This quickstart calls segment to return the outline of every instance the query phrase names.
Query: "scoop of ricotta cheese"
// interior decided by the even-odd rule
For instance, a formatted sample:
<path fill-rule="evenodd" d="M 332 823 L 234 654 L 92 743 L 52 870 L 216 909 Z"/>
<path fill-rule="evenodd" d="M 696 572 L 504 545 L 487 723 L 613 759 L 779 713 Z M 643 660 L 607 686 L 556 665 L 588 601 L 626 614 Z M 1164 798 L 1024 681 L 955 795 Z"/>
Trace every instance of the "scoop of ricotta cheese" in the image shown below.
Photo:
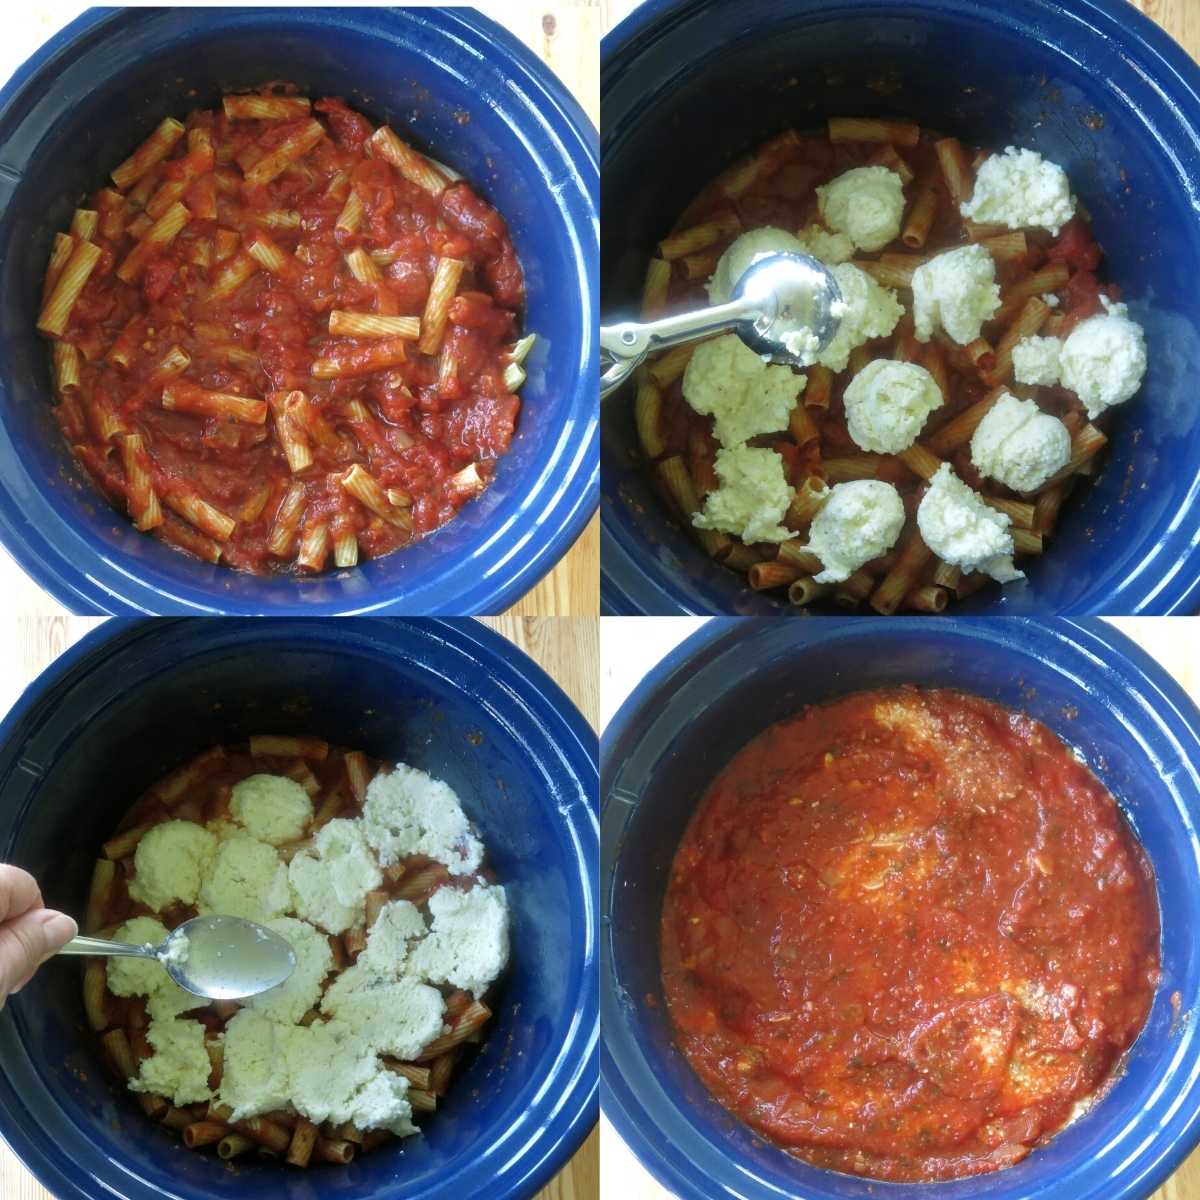
<path fill-rule="evenodd" d="M 176 900 L 189 905 L 196 903 L 203 879 L 207 876 L 218 846 L 218 839 L 212 833 L 190 821 L 170 820 L 154 826 L 139 841 L 134 855 L 135 873 L 129 885 L 129 896 L 158 912 Z"/>
<path fill-rule="evenodd" d="M 694 526 L 734 534 L 746 542 L 781 542 L 793 535 L 781 523 L 794 495 L 785 475 L 783 460 L 776 451 L 742 445 L 736 448 L 721 448 L 716 454 L 714 467 L 720 486 L 706 497 L 704 509 L 692 517 Z"/>
<path fill-rule="evenodd" d="M 980 496 L 956 476 L 949 463 L 943 463 L 933 478 L 930 486 L 918 508 L 917 521 L 921 536 L 930 550 L 945 562 L 959 567 L 966 573 L 981 571 L 1002 584 L 1025 576 L 1012 565 L 1013 542 L 1010 530 L 1010 518 L 986 505 Z"/>
<path fill-rule="evenodd" d="M 1110 407 L 1124 402 L 1133 396 L 1141 385 L 1147 366 L 1147 353 L 1144 333 L 1140 325 L 1128 318 L 1125 304 L 1113 304 L 1102 296 L 1105 313 L 1091 317 L 1079 324 L 1063 342 L 1060 358 L 1062 384 L 1075 392 L 1083 403 L 1089 417 L 1093 419 Z"/>
<path fill-rule="evenodd" d="M 864 166 L 851 169 L 816 190 L 821 217 L 832 230 L 845 234 L 857 248 L 869 252 L 879 251 L 898 236 L 905 205 L 902 180 L 897 173 L 884 166 Z"/>
<path fill-rule="evenodd" d="M 1033 400 L 1021 400 L 1004 391 L 988 411 L 972 436 L 970 445 L 972 462 L 982 475 L 992 478 L 1018 492 L 1033 492 L 1065 466 L 1071 455 L 1071 436 L 1063 422 L 1050 414 L 1042 412 Z"/>
<path fill-rule="evenodd" d="M 870 339 L 891 335 L 904 311 L 894 292 L 882 286 L 872 277 L 850 263 L 841 263 L 830 268 L 842 293 L 845 309 L 836 333 L 817 361 L 832 371 L 839 372 L 847 368 L 850 352 Z"/>
<path fill-rule="evenodd" d="M 1052 386 L 1060 383 L 1061 371 L 1060 356 L 1063 342 L 1058 337 L 1029 336 L 1021 338 L 1013 348 L 1012 357 L 1014 376 L 1017 382 L 1038 386 Z"/>
<path fill-rule="evenodd" d="M 1037 152 L 1010 146 L 1001 154 L 994 154 L 985 160 L 977 172 L 973 194 L 960 208 L 963 215 L 979 224 L 1002 225 L 1012 229 L 1035 227 L 1047 229 L 1056 235 L 1075 213 L 1075 200 L 1071 193 L 1068 177 L 1062 167 L 1045 159 Z"/>
<path fill-rule="evenodd" d="M 818 583 L 834 583 L 846 580 L 865 563 L 888 552 L 894 545 L 903 527 L 905 516 L 903 504 L 896 488 L 891 484 L 877 480 L 858 480 L 839 484 L 831 489 L 828 497 L 811 523 L 807 548 L 820 558 L 824 569 L 813 577 Z"/>
<path fill-rule="evenodd" d="M 740 446 L 756 435 L 779 432 L 787 427 L 789 415 L 805 382 L 805 376 L 793 373 L 790 367 L 770 364 L 744 344 L 735 332 L 702 343 L 695 348 L 684 374 L 682 387 L 684 399 L 695 412 L 713 417 L 715 437 L 724 447 Z"/>
<path fill-rule="evenodd" d="M 797 236 L 803 251 L 828 266 L 844 263 L 853 257 L 855 247 L 853 241 L 844 233 L 830 231 L 815 223 L 802 230 Z"/>
<path fill-rule="evenodd" d="M 275 846 L 300 838 L 313 815 L 312 801 L 302 786 L 287 776 L 255 774 L 233 785 L 230 804 L 232 815 L 252 837 Z"/>
<path fill-rule="evenodd" d="M 850 437 L 863 450 L 892 454 L 898 453 L 912 446 L 931 412 L 943 404 L 943 397 L 932 375 L 921 366 L 907 362 L 878 359 L 867 364 L 853 379 L 844 391 L 844 404 Z"/>
<path fill-rule="evenodd" d="M 915 336 L 922 342 L 927 342 L 939 326 L 957 343 L 965 345 L 980 337 L 983 323 L 992 317 L 1000 306 L 999 288 L 996 282 L 994 261 L 986 248 L 977 243 L 937 255 L 916 269 L 912 281 Z"/>
<path fill-rule="evenodd" d="M 729 302 L 737 282 L 757 258 L 779 253 L 805 253 L 804 247 L 794 235 L 776 227 L 765 226 L 743 233 L 733 241 L 721 256 L 707 287 L 710 302 L 714 305 Z"/>

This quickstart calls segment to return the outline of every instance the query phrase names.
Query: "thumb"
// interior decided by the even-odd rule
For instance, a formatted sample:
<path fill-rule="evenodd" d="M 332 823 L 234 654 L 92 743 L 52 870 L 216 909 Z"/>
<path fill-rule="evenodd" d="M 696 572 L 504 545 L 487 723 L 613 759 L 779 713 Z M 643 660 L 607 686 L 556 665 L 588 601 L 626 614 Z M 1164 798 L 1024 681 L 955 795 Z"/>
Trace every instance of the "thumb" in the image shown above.
<path fill-rule="evenodd" d="M 39 965 L 64 945 L 78 931 L 75 921 L 64 914 L 48 909 L 32 909 L 0 926 L 0 1003 L 16 987 L 23 983 Z"/>

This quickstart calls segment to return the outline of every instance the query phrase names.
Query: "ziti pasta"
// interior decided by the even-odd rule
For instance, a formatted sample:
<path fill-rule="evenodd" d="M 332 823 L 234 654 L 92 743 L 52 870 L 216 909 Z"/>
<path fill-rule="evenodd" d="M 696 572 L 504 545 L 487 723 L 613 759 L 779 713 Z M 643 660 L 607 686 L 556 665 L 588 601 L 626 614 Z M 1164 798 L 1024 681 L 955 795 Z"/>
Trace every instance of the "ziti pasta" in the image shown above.
<path fill-rule="evenodd" d="M 1119 302 L 1119 288 L 1096 275 L 1103 255 L 1061 169 L 1029 150 L 978 151 L 907 122 L 833 118 L 819 135 L 784 132 L 712 181 L 683 213 L 648 265 L 642 298 L 646 318 L 725 299 L 756 255 L 788 251 L 812 254 L 833 270 L 848 307 L 836 337 L 805 372 L 765 362 L 730 334 L 660 353 L 640 368 L 633 408 L 638 437 L 659 488 L 711 557 L 746 575 L 751 588 L 785 591 L 796 606 L 823 598 L 846 608 L 935 613 L 986 583 L 1018 581 L 1028 557 L 1049 552 L 1061 506 L 1082 476 L 1092 474 L 1109 434 L 1108 410 L 1136 393 L 1147 365 L 1144 334 Z"/>
<path fill-rule="evenodd" d="M 310 100 L 285 88 L 261 94 L 225 96 L 220 108 L 165 120 L 72 216 L 69 232 L 55 235 L 37 327 L 51 340 L 57 423 L 94 484 L 138 529 L 211 562 L 254 573 L 317 572 L 385 555 L 436 530 L 488 485 L 513 436 L 531 336 L 518 337 L 525 285 L 504 219 L 465 182 L 336 99 Z M 403 497 L 403 504 L 368 504 L 366 491 Z M 467 470 L 479 485 L 467 491 L 454 481 Z M 345 486 L 349 471 L 362 487 Z"/>
<path fill-rule="evenodd" d="M 210 1148 L 224 1159 L 252 1153 L 304 1168 L 313 1162 L 344 1163 L 387 1142 L 417 1133 L 416 1119 L 436 1111 L 466 1044 L 478 1041 L 491 1014 L 493 986 L 508 958 L 508 904 L 455 794 L 447 785 L 403 763 L 392 768 L 312 737 L 260 736 L 238 745 L 213 747 L 148 788 L 101 850 L 89 891 L 85 929 L 119 941 L 157 943 L 182 922 L 200 914 L 233 915 L 264 924 L 291 943 L 298 966 L 285 984 L 243 1001 L 206 1001 L 178 987 L 156 961 L 126 958 L 88 960 L 83 977 L 83 1007 L 103 1058 L 150 1118 L 177 1133 L 190 1149 Z"/>

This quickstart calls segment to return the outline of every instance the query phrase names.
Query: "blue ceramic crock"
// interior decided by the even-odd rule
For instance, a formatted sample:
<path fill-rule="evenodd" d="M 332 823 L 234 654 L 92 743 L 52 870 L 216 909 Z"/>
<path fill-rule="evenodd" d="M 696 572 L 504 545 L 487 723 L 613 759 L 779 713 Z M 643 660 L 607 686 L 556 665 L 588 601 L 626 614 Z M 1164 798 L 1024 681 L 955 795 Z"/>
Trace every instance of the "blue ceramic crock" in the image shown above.
<path fill-rule="evenodd" d="M 75 612 L 186 614 L 481 613 L 501 610 L 521 596 L 567 551 L 596 507 L 598 492 L 595 323 L 598 168 L 595 129 L 551 73 L 508 33 L 470 9 L 293 8 L 138 9 L 88 12 L 50 40 L 0 92 L 0 541 L 36 581 Z M 519 431 L 488 492 L 433 537 L 399 554 L 311 580 L 253 578 L 191 559 L 136 531 L 98 496 L 77 468 L 50 415 L 50 383 L 46 347 L 34 330 L 48 248 L 76 204 L 165 117 L 215 103 L 222 92 L 283 78 L 314 95 L 339 95 L 375 120 L 392 122 L 416 143 L 464 174 L 507 219 L 526 276 L 526 327 L 540 336 L 528 362 Z"/>
<path fill-rule="evenodd" d="M 1142 1200 L 1169 1174 L 1200 1139 L 1200 945 L 1195 934 L 1200 925 L 1200 712 L 1159 665 L 1113 628 L 1097 621 L 833 618 L 806 622 L 713 620 L 648 673 L 601 738 L 602 1103 L 606 1115 L 645 1165 L 682 1200 L 984 1200 Z M 672 855 L 703 790 L 734 752 L 762 729 L 810 704 L 865 689 L 902 683 L 961 688 L 1033 715 L 1076 749 L 1116 797 L 1153 863 L 1162 922 L 1162 979 L 1148 1021 L 1109 1093 L 1086 1115 L 1015 1167 L 971 1180 L 919 1185 L 885 1184 L 813 1168 L 767 1143 L 719 1107 L 673 1047 L 660 986 L 658 944 L 660 909 Z"/>
<path fill-rule="evenodd" d="M 62 656 L 33 683 L 0 727 L 0 860 L 21 864 L 39 877 L 48 904 L 82 913 L 93 858 L 124 808 L 153 779 L 208 745 L 259 731 L 308 733 L 422 767 L 451 783 L 480 830 L 513 911 L 512 964 L 501 985 L 494 1027 L 419 1137 L 359 1159 L 345 1169 L 281 1170 L 278 1164 L 247 1162 L 231 1173 L 215 1156 L 188 1151 L 168 1132 L 150 1123 L 104 1070 L 82 1016 L 79 968 L 69 960 L 52 961 L 0 1014 L 0 1135 L 59 1200 L 444 1200 L 521 1200 L 534 1194 L 574 1151 L 597 1117 L 597 776 L 595 735 L 557 686 L 521 652 L 475 621 L 332 620 L 109 622 Z"/>
<path fill-rule="evenodd" d="M 1200 411 L 1194 389 L 1200 370 L 1200 67 L 1126 0 L 757 0 L 649 0 L 604 39 L 602 51 L 603 192 L 602 294 L 606 320 L 635 308 L 647 257 L 694 193 L 733 159 L 785 127 L 818 128 L 829 115 L 901 115 L 983 146 L 1027 145 L 1065 166 L 1105 249 L 1107 277 L 1117 281 L 1148 337 L 1150 366 L 1142 391 L 1115 416 L 1112 449 L 1100 478 L 1070 502 L 1043 559 L 1026 566 L 1028 583 L 980 593 L 959 610 L 1003 615 L 1193 612 L 1200 603 Z M 788 609 L 785 598 L 751 592 L 739 576 L 711 562 L 668 516 L 645 476 L 627 395 L 605 407 L 601 433 L 603 566 L 602 603 L 609 612 L 768 614 Z M 665 145 L 670 147 L 671 170 L 660 170 Z"/>

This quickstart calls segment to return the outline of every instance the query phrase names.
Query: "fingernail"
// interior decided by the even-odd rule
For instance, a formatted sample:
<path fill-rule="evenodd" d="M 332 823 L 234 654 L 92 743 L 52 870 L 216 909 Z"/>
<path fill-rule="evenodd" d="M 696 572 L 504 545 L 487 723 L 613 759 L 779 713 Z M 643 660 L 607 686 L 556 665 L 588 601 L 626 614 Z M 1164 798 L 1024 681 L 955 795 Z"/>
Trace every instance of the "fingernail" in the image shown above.
<path fill-rule="evenodd" d="M 75 921 L 65 914 L 51 910 L 47 910 L 42 922 L 46 937 L 51 942 L 58 946 L 64 944 L 77 934 L 77 925 Z"/>

